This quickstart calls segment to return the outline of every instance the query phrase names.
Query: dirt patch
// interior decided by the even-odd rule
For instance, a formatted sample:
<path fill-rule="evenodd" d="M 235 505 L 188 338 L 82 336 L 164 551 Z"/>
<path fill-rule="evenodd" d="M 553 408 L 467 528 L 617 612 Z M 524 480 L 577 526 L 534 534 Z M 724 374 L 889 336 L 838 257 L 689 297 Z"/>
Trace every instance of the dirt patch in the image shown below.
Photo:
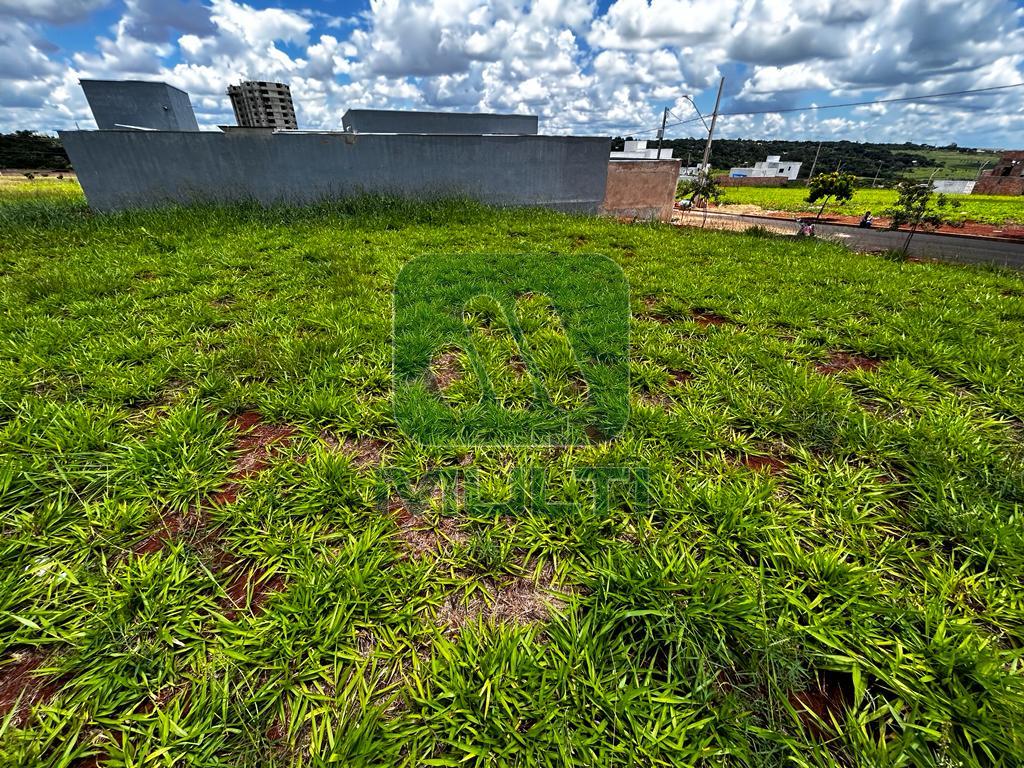
<path fill-rule="evenodd" d="M 435 618 L 437 622 L 447 633 L 456 634 L 469 623 L 481 619 L 488 623 L 526 625 L 546 621 L 554 611 L 560 610 L 566 602 L 552 591 L 553 569 L 546 565 L 536 581 L 523 577 L 512 577 L 505 579 L 484 578 L 480 589 L 467 598 L 462 596 L 449 596 L 439 608 Z"/>
<path fill-rule="evenodd" d="M 642 299 L 643 310 L 639 315 L 640 318 L 664 324 L 671 324 L 674 320 L 673 313 L 662 304 L 662 299 L 656 296 L 647 296 Z"/>
<path fill-rule="evenodd" d="M 264 611 L 264 604 L 270 595 L 280 591 L 284 586 L 284 578 L 280 575 L 268 576 L 266 569 L 241 560 L 237 565 L 238 571 L 225 590 L 226 596 L 219 601 L 219 605 L 227 621 L 235 621 L 240 611 L 248 607 L 253 616 L 258 616 Z"/>
<path fill-rule="evenodd" d="M 740 461 L 746 468 L 759 472 L 765 472 L 772 475 L 781 474 L 785 472 L 789 463 L 783 459 L 773 456 L 751 455 L 743 455 Z"/>
<path fill-rule="evenodd" d="M 211 495 L 210 502 L 216 506 L 222 506 L 234 503 L 237 499 L 241 490 L 241 485 L 236 482 L 229 482 L 220 490 Z"/>
<path fill-rule="evenodd" d="M 30 713 L 34 707 L 53 698 L 68 678 L 41 677 L 37 673 L 47 660 L 47 656 L 38 651 L 24 650 L 14 653 L 10 662 L 0 667 L 0 722 L 10 715 L 15 725 L 24 725 Z"/>
<path fill-rule="evenodd" d="M 733 323 L 730 319 L 713 311 L 703 308 L 695 308 L 691 314 L 691 319 L 699 325 L 703 327 L 727 325 Z"/>
<path fill-rule="evenodd" d="M 840 351 L 835 351 L 829 354 L 828 360 L 815 366 L 817 372 L 828 375 L 858 370 L 874 371 L 882 364 L 881 360 L 871 358 L 855 353 Z"/>
<path fill-rule="evenodd" d="M 669 377 L 669 384 L 676 386 L 686 384 L 694 379 L 694 374 L 688 371 L 681 369 L 671 369 L 668 371 Z"/>
<path fill-rule="evenodd" d="M 264 423 L 259 413 L 247 412 L 234 418 L 231 423 L 240 434 L 234 442 L 232 448 L 237 454 L 231 475 L 235 479 L 248 477 L 268 467 L 273 451 L 273 446 L 286 444 L 295 432 L 294 428 L 287 425 L 276 425 Z"/>
<path fill-rule="evenodd" d="M 389 501 L 388 510 L 394 517 L 397 527 L 397 537 L 400 545 L 406 556 L 415 559 L 430 556 L 435 556 L 450 549 L 453 544 L 462 543 L 467 539 L 466 533 L 462 531 L 455 519 L 448 517 L 438 517 L 432 521 L 425 516 L 417 514 L 411 509 L 410 504 L 397 496 L 392 496 Z"/>
<path fill-rule="evenodd" d="M 159 515 L 159 523 L 153 532 L 132 548 L 132 552 L 136 555 L 144 555 L 151 554 L 163 548 L 167 542 L 177 537 L 187 528 L 200 525 L 201 521 L 200 517 L 191 510 L 187 513 L 171 510 L 166 510 Z"/>
<path fill-rule="evenodd" d="M 664 393 L 646 390 L 640 393 L 640 399 L 643 404 L 652 407 L 667 409 L 671 408 L 674 402 L 670 396 Z"/>
<path fill-rule="evenodd" d="M 339 450 L 349 455 L 358 468 L 363 469 L 379 466 L 383 455 L 387 447 L 387 443 L 376 438 L 368 437 L 336 436 L 325 432 L 322 437 L 325 443 L 333 449 Z"/>
<path fill-rule="evenodd" d="M 227 483 L 184 513 L 169 511 L 160 514 L 160 525 L 131 550 L 135 555 L 153 554 L 163 548 L 167 542 L 182 535 L 185 531 L 200 532 L 205 528 L 207 521 L 206 510 L 211 506 L 218 506 L 235 503 L 241 490 L 240 480 L 254 475 L 267 468 L 276 448 L 288 442 L 296 430 L 288 425 L 273 425 L 264 423 L 261 414 L 254 412 L 247 412 L 233 418 L 230 423 L 239 433 L 232 445 L 232 450 L 237 454 Z"/>
<path fill-rule="evenodd" d="M 845 673 L 826 671 L 818 673 L 817 686 L 789 693 L 788 698 L 790 705 L 795 709 L 802 724 L 808 732 L 820 739 L 825 740 L 835 735 L 835 728 L 832 724 L 833 719 L 841 724 L 854 700 L 854 691 L 851 676 Z"/>
<path fill-rule="evenodd" d="M 445 350 L 432 359 L 426 375 L 427 388 L 437 391 L 443 391 L 463 378 L 463 373 L 457 353 L 452 350 Z"/>

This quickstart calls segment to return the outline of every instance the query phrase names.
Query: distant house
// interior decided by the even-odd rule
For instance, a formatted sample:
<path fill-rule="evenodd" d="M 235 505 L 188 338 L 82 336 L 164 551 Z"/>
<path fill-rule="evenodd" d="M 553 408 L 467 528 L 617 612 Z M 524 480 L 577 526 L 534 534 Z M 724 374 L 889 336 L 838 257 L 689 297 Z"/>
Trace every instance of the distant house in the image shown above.
<path fill-rule="evenodd" d="M 624 143 L 624 151 L 610 151 L 610 158 L 612 161 L 619 160 L 672 160 L 672 149 L 669 147 L 663 147 L 660 151 L 660 156 L 657 147 L 647 148 L 647 140 L 626 140 Z"/>
<path fill-rule="evenodd" d="M 732 178 L 763 178 L 783 176 L 788 180 L 795 180 L 798 176 L 802 163 L 789 161 L 782 161 L 780 156 L 768 156 L 766 161 L 756 163 L 753 167 L 733 167 L 728 175 Z"/>
<path fill-rule="evenodd" d="M 973 194 L 1010 195 L 1024 195 L 1024 151 L 1004 152 L 992 170 L 982 174 L 973 188 Z"/>

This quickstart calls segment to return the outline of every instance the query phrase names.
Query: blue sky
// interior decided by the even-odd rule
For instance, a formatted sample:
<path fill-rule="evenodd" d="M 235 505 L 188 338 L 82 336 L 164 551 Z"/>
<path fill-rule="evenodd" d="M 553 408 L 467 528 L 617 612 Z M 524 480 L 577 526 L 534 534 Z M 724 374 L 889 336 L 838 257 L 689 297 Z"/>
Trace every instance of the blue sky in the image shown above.
<path fill-rule="evenodd" d="M 347 107 L 376 107 L 527 112 L 539 114 L 543 132 L 651 136 L 666 106 L 677 121 L 695 116 L 686 94 L 710 112 L 719 76 L 726 77 L 724 112 L 762 111 L 768 114 L 728 116 L 719 123 L 723 137 L 908 141 L 1006 148 L 1024 145 L 1024 88 L 920 103 L 772 114 L 777 109 L 1024 83 L 1024 0 L 718 0 L 712 3 L 689 0 L 539 0 L 532 2 L 465 0 L 394 0 L 266 3 L 235 0 L 0 0 L 0 130 L 48 130 L 93 124 L 77 80 L 87 77 L 163 80 L 188 91 L 204 128 L 233 121 L 225 90 L 230 82 L 249 77 L 290 82 L 302 128 L 336 130 Z M 668 135 L 701 135 L 701 123 L 684 123 Z"/>

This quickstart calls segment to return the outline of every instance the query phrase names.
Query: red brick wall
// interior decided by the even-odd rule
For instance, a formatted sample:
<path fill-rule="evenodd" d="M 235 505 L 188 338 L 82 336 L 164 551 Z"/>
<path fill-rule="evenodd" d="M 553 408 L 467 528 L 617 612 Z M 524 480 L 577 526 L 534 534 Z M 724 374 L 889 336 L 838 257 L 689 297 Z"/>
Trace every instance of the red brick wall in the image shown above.
<path fill-rule="evenodd" d="M 680 165 L 680 160 L 613 161 L 609 163 L 605 198 L 601 213 L 619 218 L 656 220 L 667 222 L 671 220 Z"/>
<path fill-rule="evenodd" d="M 978 180 L 973 190 L 972 194 L 1000 195 L 1024 195 L 1024 177 L 981 176 Z"/>

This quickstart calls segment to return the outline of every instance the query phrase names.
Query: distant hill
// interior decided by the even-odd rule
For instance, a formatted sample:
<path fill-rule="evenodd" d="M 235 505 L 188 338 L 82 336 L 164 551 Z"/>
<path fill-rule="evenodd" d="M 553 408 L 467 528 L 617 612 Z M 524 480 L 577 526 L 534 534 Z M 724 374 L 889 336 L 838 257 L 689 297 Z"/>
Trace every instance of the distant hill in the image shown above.
<path fill-rule="evenodd" d="M 901 178 L 927 178 L 935 171 L 935 178 L 974 179 L 983 163 L 990 169 L 998 157 L 998 153 L 955 146 L 939 147 L 909 143 L 885 144 L 836 141 L 822 142 L 815 172 L 833 171 L 839 168 L 870 180 L 878 173 L 880 180 L 892 181 Z M 718 170 L 739 166 L 750 166 L 770 155 L 781 155 L 783 159 L 803 162 L 799 176 L 806 179 L 818 148 L 818 142 L 774 140 L 722 139 L 713 142 L 712 166 Z M 705 143 L 704 139 L 670 139 L 663 144 L 673 148 L 673 157 L 682 159 L 684 164 L 697 165 L 702 157 Z M 623 136 L 613 139 L 613 150 L 623 147 Z"/>

